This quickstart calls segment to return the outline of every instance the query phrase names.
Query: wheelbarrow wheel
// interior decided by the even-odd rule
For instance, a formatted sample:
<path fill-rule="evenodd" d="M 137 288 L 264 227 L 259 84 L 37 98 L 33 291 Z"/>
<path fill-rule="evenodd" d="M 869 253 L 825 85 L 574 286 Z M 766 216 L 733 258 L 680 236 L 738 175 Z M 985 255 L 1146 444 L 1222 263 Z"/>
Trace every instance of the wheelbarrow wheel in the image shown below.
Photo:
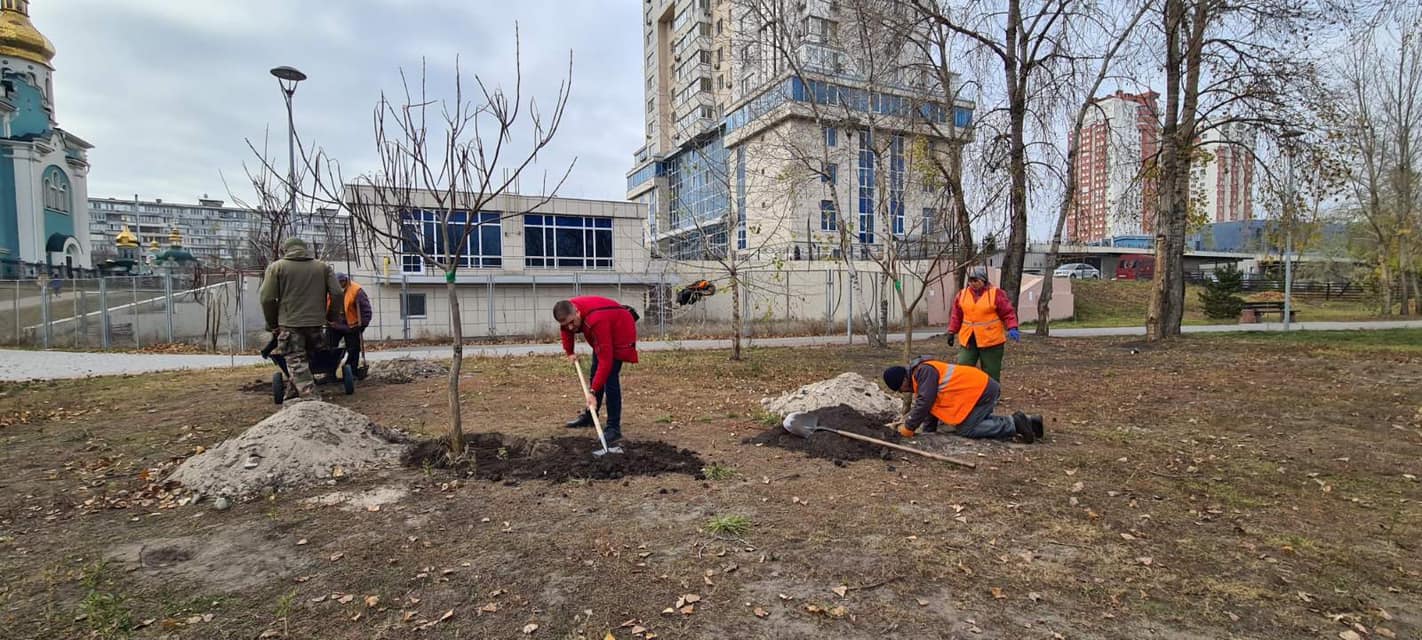
<path fill-rule="evenodd" d="M 285 398 L 285 382 L 281 372 L 274 372 L 272 379 L 272 391 L 274 403 L 278 405 L 282 405 Z"/>
<path fill-rule="evenodd" d="M 355 375 L 353 367 L 349 364 L 342 365 L 342 380 L 344 391 L 346 395 L 352 395 L 355 390 Z"/>

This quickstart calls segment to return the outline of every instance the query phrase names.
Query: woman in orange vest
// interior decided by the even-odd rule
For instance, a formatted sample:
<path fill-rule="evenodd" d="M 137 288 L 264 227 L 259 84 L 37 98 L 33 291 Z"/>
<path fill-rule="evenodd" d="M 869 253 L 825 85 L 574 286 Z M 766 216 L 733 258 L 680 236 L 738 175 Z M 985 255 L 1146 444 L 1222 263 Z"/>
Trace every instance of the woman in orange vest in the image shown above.
<path fill-rule="evenodd" d="M 1017 316 L 1011 302 L 1002 290 L 989 284 L 986 266 L 975 266 L 968 272 L 967 281 L 968 286 L 962 289 L 951 308 L 948 329 L 951 345 L 955 339 L 960 349 L 956 363 L 979 367 L 994 381 L 1000 380 L 1005 344 L 1008 338 L 1016 342 L 1020 341 Z"/>
<path fill-rule="evenodd" d="M 899 431 L 903 437 L 913 437 L 919 430 L 934 432 L 940 422 L 954 427 L 957 434 L 964 437 L 1007 439 L 1015 436 L 1030 444 L 1044 435 L 1044 421 L 1041 415 L 1029 416 L 1019 411 L 1009 417 L 992 415 L 1001 396 L 1000 385 L 977 368 L 960 364 L 951 364 L 922 356 L 906 367 L 897 366 L 886 369 L 882 376 L 890 390 L 914 393 L 913 405 Z"/>

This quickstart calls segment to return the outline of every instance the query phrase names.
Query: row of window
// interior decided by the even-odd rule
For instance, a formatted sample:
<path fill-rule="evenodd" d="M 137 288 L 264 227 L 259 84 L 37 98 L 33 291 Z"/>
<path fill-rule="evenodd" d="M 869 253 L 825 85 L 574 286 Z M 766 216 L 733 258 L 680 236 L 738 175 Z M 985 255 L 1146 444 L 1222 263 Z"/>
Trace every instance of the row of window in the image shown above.
<path fill-rule="evenodd" d="M 914 112 L 914 99 L 882 92 L 873 92 L 817 80 L 805 81 L 798 77 L 790 77 L 728 115 L 724 122 L 726 133 L 742 127 L 788 101 L 809 102 L 825 105 L 839 105 L 857 111 L 907 117 Z M 924 119 L 941 123 L 947 122 L 950 108 L 936 103 L 918 104 L 917 114 Z M 972 125 L 973 111 L 967 108 L 955 107 L 951 109 L 954 126 L 965 128 Z"/>
<path fill-rule="evenodd" d="M 499 268 L 503 267 L 501 218 L 499 213 L 483 212 L 471 217 L 464 212 L 452 212 L 447 226 L 442 223 L 444 213 L 438 211 L 422 210 L 405 214 L 403 223 L 405 241 L 400 260 L 402 273 L 423 274 L 451 261 L 463 268 Z M 611 269 L 613 265 L 613 223 L 612 218 L 524 214 L 525 268 Z"/>

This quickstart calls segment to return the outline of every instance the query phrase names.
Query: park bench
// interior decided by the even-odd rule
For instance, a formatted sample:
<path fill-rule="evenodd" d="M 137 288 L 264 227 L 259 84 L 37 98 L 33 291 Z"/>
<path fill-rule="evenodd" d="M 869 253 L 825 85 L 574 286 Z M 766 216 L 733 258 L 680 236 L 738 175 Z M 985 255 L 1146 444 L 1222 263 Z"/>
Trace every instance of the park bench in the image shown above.
<path fill-rule="evenodd" d="M 1260 302 L 1245 302 L 1242 308 L 1241 323 L 1258 323 L 1263 321 L 1263 317 L 1267 314 L 1277 314 L 1282 322 L 1284 311 L 1284 303 L 1280 301 L 1262 301 Z M 1296 321 L 1297 309 L 1291 309 L 1289 321 L 1292 322 Z"/>

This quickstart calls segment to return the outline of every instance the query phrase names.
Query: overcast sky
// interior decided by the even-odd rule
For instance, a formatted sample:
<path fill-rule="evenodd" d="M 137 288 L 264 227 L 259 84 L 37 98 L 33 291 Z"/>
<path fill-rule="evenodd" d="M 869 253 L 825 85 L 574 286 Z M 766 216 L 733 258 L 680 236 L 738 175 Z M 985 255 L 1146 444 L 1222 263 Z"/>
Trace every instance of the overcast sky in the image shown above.
<path fill-rule="evenodd" d="M 242 162 L 252 160 L 243 138 L 262 139 L 269 127 L 273 156 L 286 166 L 286 114 L 281 95 L 269 68 L 281 65 L 296 66 L 310 77 L 296 90 L 296 124 L 304 140 L 315 140 L 341 161 L 348 176 L 373 168 L 372 109 L 381 91 L 399 92 L 401 68 L 417 73 L 423 57 L 429 61 L 432 87 L 449 88 L 456 54 L 467 72 L 512 87 L 515 21 L 522 31 L 524 85 L 544 102 L 551 101 L 573 51 L 573 89 L 564 128 L 540 160 L 550 173 L 561 172 L 576 155 L 577 164 L 561 196 L 624 199 L 625 175 L 642 140 L 640 3 L 624 1 L 546 0 L 151 0 L 37 0 L 31 4 L 32 20 L 56 45 L 55 99 L 60 126 L 92 143 L 89 195 L 193 202 L 204 194 L 230 201 L 222 177 L 237 191 L 242 185 Z M 540 174 L 524 178 L 524 190 L 530 189 Z"/>

